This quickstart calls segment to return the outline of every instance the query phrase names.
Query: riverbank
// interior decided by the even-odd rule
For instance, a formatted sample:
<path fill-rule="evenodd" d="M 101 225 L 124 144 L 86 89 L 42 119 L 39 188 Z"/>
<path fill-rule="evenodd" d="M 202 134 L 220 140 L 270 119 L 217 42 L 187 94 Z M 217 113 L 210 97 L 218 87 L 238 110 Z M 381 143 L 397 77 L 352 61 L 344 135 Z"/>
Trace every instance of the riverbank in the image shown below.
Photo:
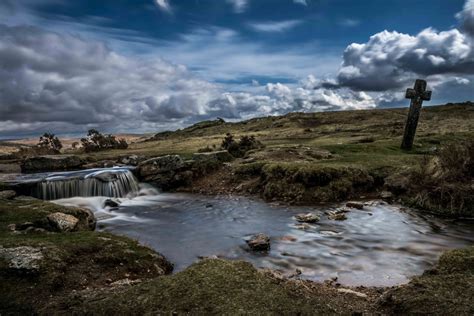
<path fill-rule="evenodd" d="M 413 279 L 409 284 L 390 288 L 345 287 L 339 284 L 336 279 L 321 283 L 303 280 L 269 270 L 260 270 L 245 262 L 219 259 L 205 259 L 172 276 L 166 276 L 172 268 L 169 262 L 161 255 L 127 238 L 107 233 L 93 231 L 91 226 L 84 225 L 74 231 L 61 231 L 44 226 L 44 218 L 56 213 L 74 214 L 80 218 L 81 211 L 29 198 L 20 198 L 0 202 L 0 239 L 2 243 L 0 250 L 0 304 L 3 313 L 13 313 L 64 314 L 73 312 L 77 314 L 99 314 L 122 313 L 132 314 L 157 313 L 200 314 L 241 313 L 334 314 L 418 313 L 449 314 L 455 312 L 461 315 L 472 313 L 474 248 L 450 251 L 443 255 L 436 267 Z"/>

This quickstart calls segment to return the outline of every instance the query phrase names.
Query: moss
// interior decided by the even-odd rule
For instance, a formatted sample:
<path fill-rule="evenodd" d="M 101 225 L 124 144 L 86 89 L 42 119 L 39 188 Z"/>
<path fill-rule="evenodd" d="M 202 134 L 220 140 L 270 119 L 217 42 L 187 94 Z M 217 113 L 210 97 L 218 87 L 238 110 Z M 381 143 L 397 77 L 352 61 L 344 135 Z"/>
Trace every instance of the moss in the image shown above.
<path fill-rule="evenodd" d="M 298 203 L 324 202 L 344 200 L 372 188 L 373 183 L 373 179 L 365 170 L 357 168 L 337 167 L 333 167 L 322 165 L 315 165 L 292 163 L 282 163 L 280 164 L 267 164 L 262 168 L 263 188 L 263 197 L 269 200 L 278 199 L 286 201 Z"/>
<path fill-rule="evenodd" d="M 37 200 L 13 200 L 0 203 L 0 234 L 1 246 L 8 248 L 13 248 L 21 246 L 28 246 L 40 249 L 44 257 L 39 264 L 39 272 L 32 274 L 26 274 L 9 268 L 7 263 L 0 264 L 0 313 L 14 313 L 27 312 L 31 310 L 38 311 L 49 301 L 69 293 L 73 290 L 80 290 L 86 288 L 102 287 L 111 282 L 126 278 L 133 279 L 141 279 L 152 278 L 172 271 L 172 266 L 165 258 L 148 248 L 139 245 L 136 241 L 106 233 L 101 233 L 90 231 L 85 231 L 70 233 L 34 232 L 13 232 L 8 229 L 8 225 L 13 223 L 36 222 L 44 220 L 46 215 L 59 210 L 66 213 L 68 209 L 74 214 L 75 210 Z"/>
<path fill-rule="evenodd" d="M 314 296 L 306 296 L 297 288 L 288 283 L 271 278 L 257 271 L 248 263 L 240 261 L 228 261 L 216 259 L 202 261 L 193 265 L 184 271 L 169 277 L 163 277 L 129 288 L 122 292 L 110 295 L 99 295 L 86 302 L 82 302 L 74 306 L 67 306 L 68 310 L 74 313 L 111 314 L 115 313 L 126 314 L 180 314 L 207 315 L 222 314 L 231 315 L 240 314 L 267 315 L 271 314 L 294 315 L 320 315 L 335 314 L 335 310 L 331 308 L 325 299 Z M 349 307 L 344 311 L 350 315 Z"/>
<path fill-rule="evenodd" d="M 471 301 L 474 296 L 474 247 L 450 251 L 442 255 L 436 268 L 433 270 L 425 272 L 422 276 L 416 277 L 408 284 L 389 291 L 384 295 L 379 304 L 380 308 L 386 309 L 388 313 L 418 315 L 422 314 L 437 315 L 474 315 L 474 306 Z"/>
<path fill-rule="evenodd" d="M 237 166 L 234 170 L 235 174 L 239 177 L 250 177 L 261 176 L 263 167 L 268 163 L 266 162 L 252 162 L 254 163 L 242 164 Z"/>

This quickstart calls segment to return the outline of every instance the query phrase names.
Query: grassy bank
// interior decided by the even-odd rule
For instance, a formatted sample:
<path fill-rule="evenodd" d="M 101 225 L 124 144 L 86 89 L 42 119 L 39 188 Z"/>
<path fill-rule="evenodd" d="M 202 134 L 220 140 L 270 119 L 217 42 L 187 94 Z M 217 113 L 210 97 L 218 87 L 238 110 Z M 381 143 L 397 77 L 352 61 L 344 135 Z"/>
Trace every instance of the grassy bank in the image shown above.
<path fill-rule="evenodd" d="M 172 267 L 162 256 L 130 239 L 109 234 L 83 230 L 75 232 L 58 233 L 38 229 L 22 230 L 18 227 L 42 223 L 47 215 L 57 212 L 77 214 L 77 210 L 31 199 L 22 200 L 0 200 L 0 314 L 44 312 L 47 305 L 75 292 L 87 289 L 110 287 L 116 282 L 122 280 L 148 279 L 170 272 Z M 16 224 L 17 230 L 13 230 L 12 224 Z"/>

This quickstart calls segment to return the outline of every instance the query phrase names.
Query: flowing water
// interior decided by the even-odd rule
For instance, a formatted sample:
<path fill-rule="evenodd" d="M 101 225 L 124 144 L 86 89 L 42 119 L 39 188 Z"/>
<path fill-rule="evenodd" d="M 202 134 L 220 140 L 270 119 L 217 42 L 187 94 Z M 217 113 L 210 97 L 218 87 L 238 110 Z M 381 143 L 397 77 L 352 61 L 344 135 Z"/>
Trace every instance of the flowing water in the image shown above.
<path fill-rule="evenodd" d="M 255 266 L 277 269 L 290 273 L 298 269 L 302 271 L 302 277 L 320 281 L 337 276 L 340 283 L 348 285 L 387 286 L 408 282 L 409 278 L 432 266 L 444 250 L 465 246 L 474 243 L 474 223 L 436 219 L 428 216 L 422 216 L 411 210 L 379 201 L 369 201 L 363 210 L 353 210 L 348 213 L 346 221 L 336 221 L 328 219 L 324 212 L 333 210 L 342 205 L 332 205 L 317 207 L 290 207 L 272 204 L 249 198 L 228 196 L 211 197 L 185 194 L 171 194 L 159 193 L 150 186 L 136 183 L 132 175 L 133 189 L 107 190 L 116 196 L 116 192 L 128 191 L 128 197 L 119 198 L 121 205 L 117 208 L 103 207 L 106 197 L 75 197 L 53 201 L 58 204 L 88 207 L 96 212 L 101 229 L 134 238 L 162 253 L 175 265 L 175 271 L 180 271 L 196 261 L 199 256 L 216 256 L 233 259 L 242 259 L 252 262 Z M 261 232 L 271 236 L 271 250 L 267 253 L 253 253 L 247 247 L 244 239 Z M 294 215 L 308 210 L 321 215 L 321 221 L 303 230 L 294 219 Z M 120 186 L 127 186 L 129 182 L 115 182 Z M 88 188 L 89 192 L 99 193 L 103 191 Z M 88 187 L 84 184 L 77 185 L 81 187 Z M 89 177 L 82 176 L 86 182 Z M 70 195 L 63 192 L 61 196 Z"/>

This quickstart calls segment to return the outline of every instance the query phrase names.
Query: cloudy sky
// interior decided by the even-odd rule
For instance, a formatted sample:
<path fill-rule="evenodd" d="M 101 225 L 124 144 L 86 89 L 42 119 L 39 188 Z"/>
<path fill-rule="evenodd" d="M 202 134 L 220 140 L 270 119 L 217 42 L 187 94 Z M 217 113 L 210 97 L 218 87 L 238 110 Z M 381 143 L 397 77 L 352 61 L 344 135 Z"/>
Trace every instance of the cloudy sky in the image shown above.
<path fill-rule="evenodd" d="M 47 131 L 59 134 L 77 134 L 93 127 L 106 132 L 153 132 L 179 128 L 197 121 L 219 117 L 233 121 L 259 116 L 284 114 L 293 111 L 305 112 L 383 107 L 407 106 L 409 102 L 403 99 L 405 88 L 412 86 L 415 78 L 426 78 L 434 97 L 429 104 L 474 100 L 474 0 L 384 0 L 141 0 L 0 0 L 0 138 L 35 135 Z"/>

